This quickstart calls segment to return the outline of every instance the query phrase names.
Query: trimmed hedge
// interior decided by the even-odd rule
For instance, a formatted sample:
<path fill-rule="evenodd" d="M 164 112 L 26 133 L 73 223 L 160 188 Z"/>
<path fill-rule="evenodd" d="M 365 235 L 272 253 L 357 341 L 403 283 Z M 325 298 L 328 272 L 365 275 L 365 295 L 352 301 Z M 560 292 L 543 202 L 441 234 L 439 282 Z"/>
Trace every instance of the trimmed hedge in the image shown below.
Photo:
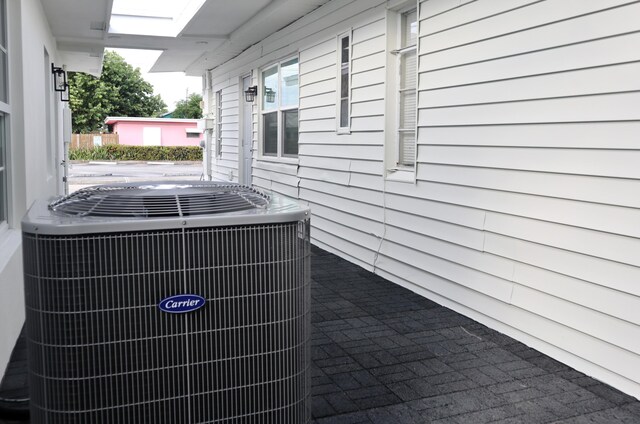
<path fill-rule="evenodd" d="M 202 149 L 197 146 L 135 146 L 129 145 L 109 144 L 111 145 L 96 146 L 92 148 L 78 148 L 69 150 L 69 160 L 105 160 L 114 161 L 119 160 L 124 161 L 128 160 L 135 161 L 202 161 Z"/>

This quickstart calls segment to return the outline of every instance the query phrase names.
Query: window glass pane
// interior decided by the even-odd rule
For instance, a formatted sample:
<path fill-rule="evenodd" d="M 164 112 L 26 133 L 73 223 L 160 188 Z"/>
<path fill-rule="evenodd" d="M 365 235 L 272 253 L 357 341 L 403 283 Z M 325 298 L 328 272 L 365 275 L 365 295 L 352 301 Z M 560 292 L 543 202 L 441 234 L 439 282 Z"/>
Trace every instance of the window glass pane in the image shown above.
<path fill-rule="evenodd" d="M 0 50 L 0 101 L 6 103 L 8 102 L 7 91 L 7 55 L 5 51 Z"/>
<path fill-rule="evenodd" d="M 346 65 L 349 61 L 349 37 L 347 36 L 341 39 L 341 63 Z"/>
<path fill-rule="evenodd" d="M 349 126 L 348 102 L 348 99 L 343 99 L 341 100 L 340 111 L 340 127 L 344 128 Z"/>
<path fill-rule="evenodd" d="M 7 45 L 6 40 L 6 4 L 5 0 L 0 0 L 0 46 L 4 47 L 6 49 Z"/>
<path fill-rule="evenodd" d="M 5 150 L 6 141 L 5 139 L 6 135 L 5 128 L 5 115 L 0 113 L 0 222 L 6 221 L 7 217 L 7 196 L 6 177 Z"/>
<path fill-rule="evenodd" d="M 271 112 L 273 113 L 263 114 L 263 125 L 264 155 L 277 155 L 278 134 L 277 123 L 277 112 Z"/>
<path fill-rule="evenodd" d="M 410 90 L 408 91 L 400 92 L 400 124 L 400 129 L 414 129 L 416 125 L 416 94 L 415 90 Z"/>
<path fill-rule="evenodd" d="M 262 98 L 263 99 L 262 106 L 263 110 L 267 111 L 271 110 L 275 110 L 277 107 L 276 99 L 278 90 L 278 67 L 276 66 L 264 71 L 262 74 L 262 91 L 263 89 Z"/>
<path fill-rule="evenodd" d="M 400 85 L 401 89 L 414 89 L 418 86 L 416 85 L 417 71 L 417 57 L 416 52 L 415 50 L 407 52 L 401 55 L 400 65 L 401 67 L 401 80 Z"/>
<path fill-rule="evenodd" d="M 281 64 L 281 77 L 282 97 L 281 106 L 285 107 L 292 106 L 296 106 L 298 103 L 299 91 L 298 58 L 295 58 Z"/>
<path fill-rule="evenodd" d="M 349 77 L 348 68 L 344 67 L 341 70 L 341 97 L 343 98 L 348 97 L 349 89 Z"/>
<path fill-rule="evenodd" d="M 283 111 L 284 131 L 283 136 L 284 142 L 283 155 L 298 155 L 298 110 L 296 109 L 292 110 Z"/>
<path fill-rule="evenodd" d="M 402 47 L 408 47 L 406 46 L 416 45 L 417 41 L 417 10 L 412 10 L 414 11 L 407 12 L 402 15 L 402 32 L 403 34 Z"/>
<path fill-rule="evenodd" d="M 399 133 L 399 165 L 413 167 L 415 160 L 415 151 L 416 147 L 415 138 L 415 131 L 403 131 Z"/>

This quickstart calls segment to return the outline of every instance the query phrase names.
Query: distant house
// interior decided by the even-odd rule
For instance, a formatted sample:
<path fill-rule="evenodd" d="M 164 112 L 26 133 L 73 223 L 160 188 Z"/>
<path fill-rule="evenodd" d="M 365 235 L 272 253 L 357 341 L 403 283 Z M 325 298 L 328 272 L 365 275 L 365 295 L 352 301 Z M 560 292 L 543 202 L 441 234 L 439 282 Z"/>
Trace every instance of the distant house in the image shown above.
<path fill-rule="evenodd" d="M 119 144 L 130 145 L 157 146 L 198 146 L 202 137 L 202 133 L 197 127 L 198 120 L 192 119 L 144 118 L 132 117 L 106 117 L 105 122 L 111 132 L 119 134 Z"/>

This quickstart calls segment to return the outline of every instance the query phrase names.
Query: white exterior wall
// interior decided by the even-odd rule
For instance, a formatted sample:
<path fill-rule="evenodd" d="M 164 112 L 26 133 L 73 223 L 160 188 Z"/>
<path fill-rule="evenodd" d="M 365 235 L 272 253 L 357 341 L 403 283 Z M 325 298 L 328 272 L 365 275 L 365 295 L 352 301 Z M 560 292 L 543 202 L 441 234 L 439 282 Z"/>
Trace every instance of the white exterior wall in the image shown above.
<path fill-rule="evenodd" d="M 401 182 L 384 178 L 385 152 L 394 136 L 385 130 L 385 110 L 394 109 L 384 94 L 387 90 L 387 1 L 334 0 L 211 72 L 215 90 L 223 88 L 232 107 L 225 116 L 237 116 L 238 76 L 252 71 L 257 85 L 260 68 L 299 51 L 300 61 L 300 144 L 298 162 L 285 164 L 253 158 L 254 185 L 301 199 L 312 207 L 313 243 L 507 334 L 640 399 L 640 214 L 638 158 L 640 154 L 640 53 L 639 49 L 640 4 L 621 0 L 476 0 L 427 0 L 419 3 L 419 55 L 418 148 L 415 181 Z M 337 35 L 353 30 L 351 111 L 351 134 L 336 135 Z M 237 124 L 230 117 L 220 176 L 237 167 Z M 254 106 L 254 148 L 259 149 L 258 106 Z"/>
<path fill-rule="evenodd" d="M 8 7 L 8 40 L 10 103 L 7 161 L 9 173 L 9 215 L 8 228 L 0 228 L 0 310 L 2 314 L 0 321 L 0 376 L 4 374 L 10 355 L 25 318 L 22 266 L 20 220 L 32 202 L 37 198 L 47 198 L 61 193 L 61 168 L 57 165 L 62 149 L 61 134 L 62 130 L 60 96 L 52 93 L 55 105 L 51 110 L 51 124 L 47 126 L 45 94 L 46 77 L 51 78 L 51 72 L 46 76 L 44 53 L 46 47 L 51 61 L 56 61 L 55 41 L 52 37 L 41 4 L 38 0 L 11 0 L 6 2 Z M 46 145 L 47 140 L 51 140 L 51 145 Z"/>

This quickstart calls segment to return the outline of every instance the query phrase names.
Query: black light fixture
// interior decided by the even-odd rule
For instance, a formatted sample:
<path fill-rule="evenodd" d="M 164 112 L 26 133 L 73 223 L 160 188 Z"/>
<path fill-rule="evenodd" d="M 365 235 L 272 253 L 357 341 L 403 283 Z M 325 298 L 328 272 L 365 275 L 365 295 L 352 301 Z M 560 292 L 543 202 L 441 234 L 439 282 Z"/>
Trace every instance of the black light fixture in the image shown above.
<path fill-rule="evenodd" d="M 66 73 L 63 68 L 57 67 L 56 68 L 52 62 L 51 67 L 52 73 L 54 77 L 54 90 L 58 92 L 62 92 L 66 91 L 68 86 L 66 77 Z"/>
<path fill-rule="evenodd" d="M 69 84 L 65 83 L 65 90 L 60 92 L 60 97 L 61 101 L 65 102 L 69 102 L 70 95 L 69 88 Z"/>
<path fill-rule="evenodd" d="M 266 101 L 267 103 L 271 103 L 275 102 L 275 94 L 276 94 L 274 90 L 270 88 L 266 88 L 265 91 L 265 95 Z"/>
<path fill-rule="evenodd" d="M 246 102 L 250 102 L 250 103 L 254 102 L 256 96 L 258 91 L 258 87 L 256 86 L 251 86 L 244 92 L 245 94 L 245 98 Z"/>

